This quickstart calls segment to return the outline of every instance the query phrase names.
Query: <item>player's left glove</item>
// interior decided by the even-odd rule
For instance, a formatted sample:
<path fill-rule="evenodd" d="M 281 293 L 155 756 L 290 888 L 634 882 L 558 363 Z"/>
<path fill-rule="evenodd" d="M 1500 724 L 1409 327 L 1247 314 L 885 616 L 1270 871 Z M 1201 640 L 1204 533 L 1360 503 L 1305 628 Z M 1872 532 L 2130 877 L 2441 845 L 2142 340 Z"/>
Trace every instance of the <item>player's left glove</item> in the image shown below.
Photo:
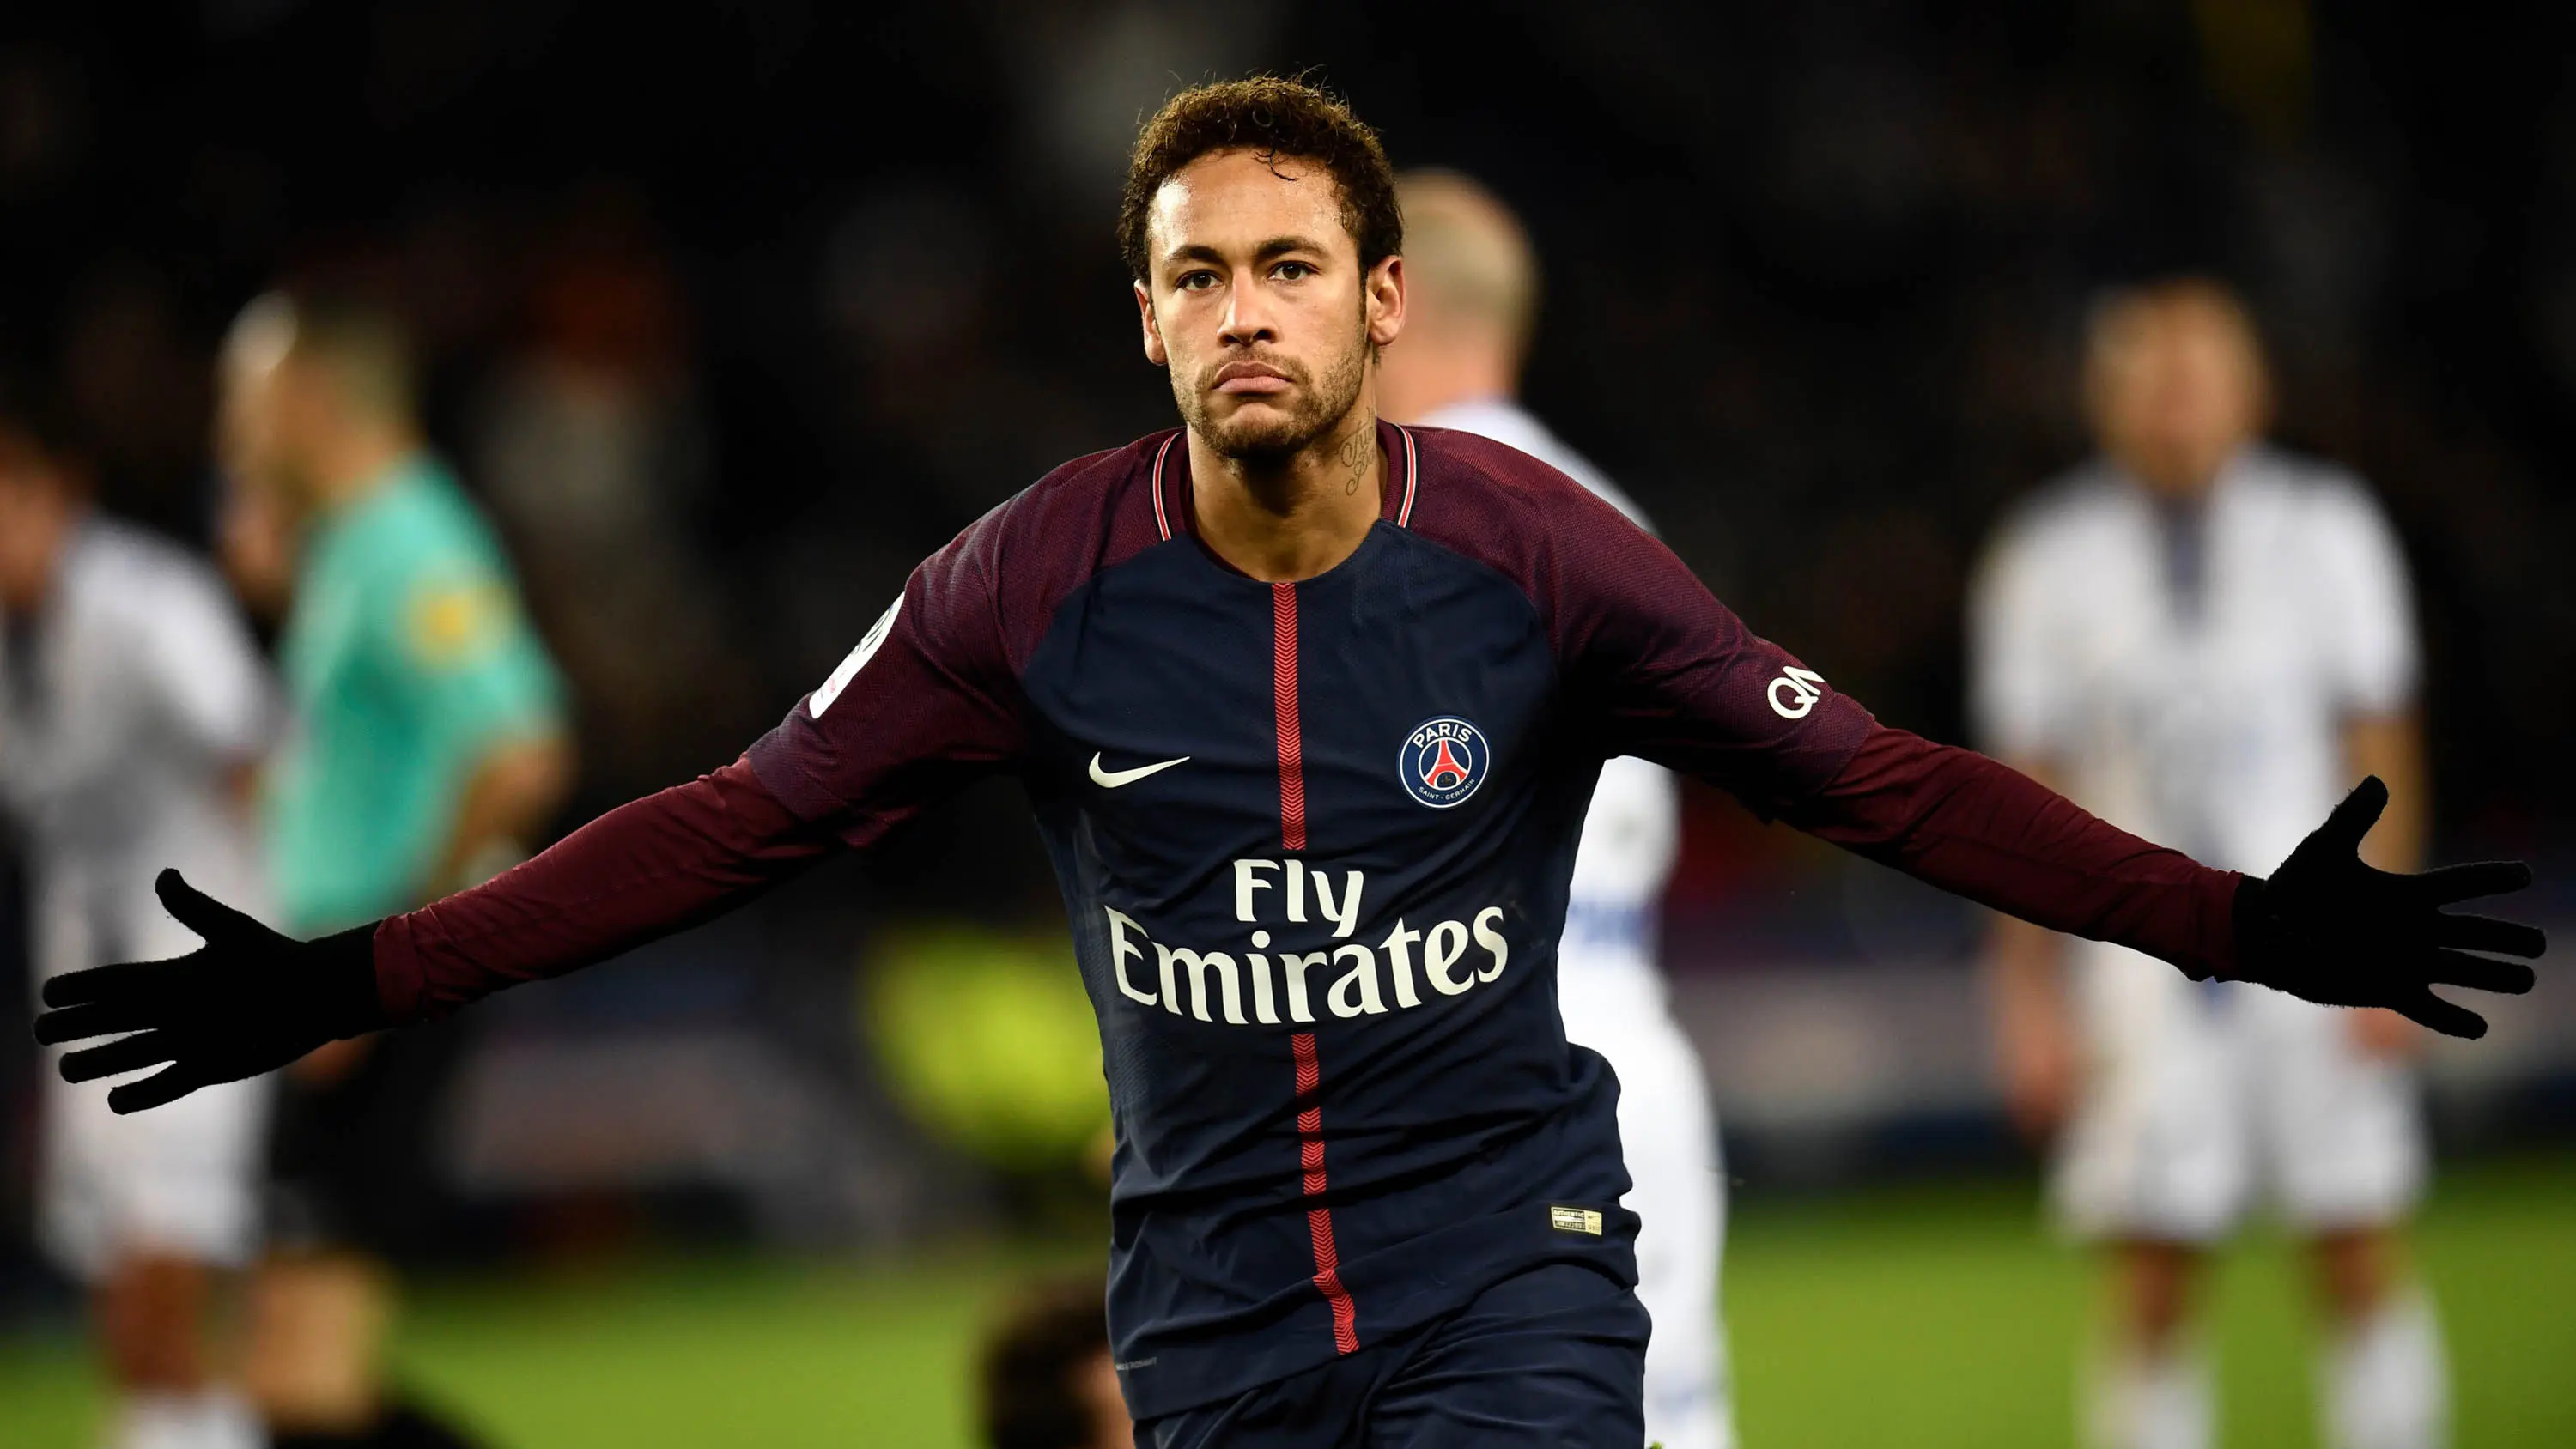
<path fill-rule="evenodd" d="M 2234 978 L 2266 985 L 2323 1005 L 2390 1008 L 2435 1031 L 2467 1039 L 2483 1036 L 2488 1025 L 2481 1015 L 2436 996 L 2429 987 L 2439 984 L 2520 995 L 2533 989 L 2533 968 L 2471 952 L 2538 958 L 2546 948 L 2543 931 L 2519 922 L 2442 910 L 2465 900 L 2520 891 L 2532 883 L 2531 869 L 2520 861 L 2465 864 L 2409 875 L 2380 871 L 2359 860 L 2358 846 L 2387 804 L 2389 791 L 2377 777 L 2364 780 L 2268 879 L 2246 878 L 2234 901 L 2234 925 L 2238 959 Z"/>
<path fill-rule="evenodd" d="M 64 1080 L 77 1083 L 166 1063 L 170 1065 L 146 1078 L 110 1089 L 110 1108 L 124 1114 L 165 1104 L 202 1087 L 258 1075 L 293 1062 L 317 1046 L 387 1025 L 376 992 L 370 926 L 309 942 L 296 942 L 192 888 L 172 869 L 156 879 L 156 892 L 171 915 L 205 939 L 201 949 L 172 960 L 99 966 L 50 978 L 42 990 L 46 1010 L 35 1019 L 35 1038 L 48 1045 L 127 1032 L 114 1041 L 66 1054 L 59 1065 Z"/>

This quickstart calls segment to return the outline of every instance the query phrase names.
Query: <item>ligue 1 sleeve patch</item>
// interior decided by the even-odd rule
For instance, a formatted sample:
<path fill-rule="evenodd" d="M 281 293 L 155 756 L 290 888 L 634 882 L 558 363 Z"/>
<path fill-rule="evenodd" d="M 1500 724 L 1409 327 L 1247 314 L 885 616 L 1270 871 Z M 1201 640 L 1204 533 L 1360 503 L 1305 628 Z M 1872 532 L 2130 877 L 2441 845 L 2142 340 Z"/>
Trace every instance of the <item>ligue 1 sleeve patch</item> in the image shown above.
<path fill-rule="evenodd" d="M 1484 735 L 1468 721 L 1455 716 L 1436 716 L 1421 723 L 1408 734 L 1398 757 L 1399 780 L 1416 801 L 1435 809 L 1448 809 L 1466 801 L 1476 790 L 1488 774 L 1491 753 Z"/>
<path fill-rule="evenodd" d="M 416 589 L 407 608 L 406 634 L 411 650 L 421 662 L 436 670 L 456 667 L 502 639 L 511 616 L 511 600 L 506 590 L 491 580 L 471 579 L 435 582 Z"/>
<path fill-rule="evenodd" d="M 903 604 L 903 595 L 899 593 L 895 599 L 810 699 L 810 716 L 818 721 L 840 696 L 851 681 L 881 647 L 889 635 Z"/>
<path fill-rule="evenodd" d="M 1549 1210 L 1551 1226 L 1560 1231 L 1598 1236 L 1603 1234 L 1604 1217 L 1600 1211 L 1566 1206 L 1551 1206 Z"/>

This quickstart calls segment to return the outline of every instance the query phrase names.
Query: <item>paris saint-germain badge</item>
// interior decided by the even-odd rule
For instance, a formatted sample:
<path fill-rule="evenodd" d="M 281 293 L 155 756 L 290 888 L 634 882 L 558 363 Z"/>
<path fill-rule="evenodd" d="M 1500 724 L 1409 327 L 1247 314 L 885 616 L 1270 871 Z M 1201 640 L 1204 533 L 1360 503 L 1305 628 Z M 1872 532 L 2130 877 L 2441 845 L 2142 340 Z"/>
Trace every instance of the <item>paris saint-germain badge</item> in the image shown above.
<path fill-rule="evenodd" d="M 1471 796 L 1487 776 L 1491 753 L 1484 735 L 1470 722 L 1454 716 L 1437 716 L 1423 722 L 1408 734 L 1399 755 L 1398 774 L 1408 792 L 1422 804 L 1439 810 L 1454 807 Z"/>

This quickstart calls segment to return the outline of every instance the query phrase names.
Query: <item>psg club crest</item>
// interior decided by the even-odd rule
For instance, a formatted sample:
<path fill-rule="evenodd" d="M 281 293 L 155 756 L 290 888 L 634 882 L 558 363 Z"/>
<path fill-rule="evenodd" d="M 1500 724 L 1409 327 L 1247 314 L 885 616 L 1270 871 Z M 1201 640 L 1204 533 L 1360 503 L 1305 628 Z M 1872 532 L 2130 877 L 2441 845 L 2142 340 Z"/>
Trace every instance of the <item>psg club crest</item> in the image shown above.
<path fill-rule="evenodd" d="M 1486 738 L 1469 721 L 1453 716 L 1437 716 L 1423 722 L 1409 733 L 1399 754 L 1398 774 L 1406 790 L 1419 802 L 1437 810 L 1459 805 L 1475 792 L 1487 775 L 1491 754 Z"/>

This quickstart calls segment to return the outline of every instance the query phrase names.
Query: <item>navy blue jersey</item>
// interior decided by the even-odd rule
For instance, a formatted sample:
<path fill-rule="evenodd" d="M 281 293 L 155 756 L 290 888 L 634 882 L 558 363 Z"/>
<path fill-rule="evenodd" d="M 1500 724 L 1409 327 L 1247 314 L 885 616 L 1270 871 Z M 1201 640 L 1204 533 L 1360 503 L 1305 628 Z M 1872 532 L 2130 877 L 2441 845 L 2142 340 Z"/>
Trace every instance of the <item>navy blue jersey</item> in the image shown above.
<path fill-rule="evenodd" d="M 1721 784 L 1764 813 L 2040 925 L 2131 945 L 2206 974 L 2231 967 L 2234 878 L 2119 832 L 1993 761 L 1882 726 L 1795 659 L 1751 634 L 1663 546 L 1544 463 L 1470 434 L 1381 426 L 1389 468 L 1382 518 L 1349 559 L 1313 580 L 1262 584 L 1231 569 L 1192 536 L 1186 447 L 1174 432 L 1069 464 L 984 518 L 926 563 L 825 684 L 736 764 L 613 811 L 494 881 L 382 923 L 374 939 L 379 994 L 389 1021 L 429 1018 L 514 982 L 570 970 L 714 915 L 837 850 L 867 845 L 970 778 L 1011 772 L 1025 783 L 1055 863 L 1101 1035 L 1117 1130 L 1110 1327 L 1132 1411 L 1147 1418 L 1232 1396 L 1454 1312 L 1488 1286 L 1546 1261 L 1578 1261 L 1634 1281 L 1611 1076 L 1599 1057 L 1564 1041 L 1553 964 L 1583 807 L 1604 758 L 1636 754 Z"/>
<path fill-rule="evenodd" d="M 1545 464 L 1470 435 L 1389 427 L 1385 517 L 1337 568 L 1296 584 L 1253 581 L 1190 534 L 1186 446 L 1176 432 L 1067 466 L 983 520 L 919 571 L 870 644 L 750 755 L 761 780 L 801 817 L 873 828 L 887 768 L 920 768 L 883 748 L 890 704 L 951 741 L 941 758 L 1016 772 L 1026 785 L 1060 881 L 1100 1031 L 1116 1129 L 1110 1316 L 1117 1359 L 1137 1413 L 1161 1413 L 1272 1380 L 1448 1311 L 1496 1280 L 1549 1259 L 1589 1259 L 1634 1282 L 1610 1070 L 1563 1036 L 1553 970 L 1575 847 L 1600 762 L 1730 691 L 1736 769 L 1758 800 L 1789 797 L 1829 781 L 1868 728 L 1866 715 L 1714 609 L 1681 650 L 1648 613 L 1699 587 L 1663 547 Z M 940 692 L 892 705 L 889 690 Z"/>

